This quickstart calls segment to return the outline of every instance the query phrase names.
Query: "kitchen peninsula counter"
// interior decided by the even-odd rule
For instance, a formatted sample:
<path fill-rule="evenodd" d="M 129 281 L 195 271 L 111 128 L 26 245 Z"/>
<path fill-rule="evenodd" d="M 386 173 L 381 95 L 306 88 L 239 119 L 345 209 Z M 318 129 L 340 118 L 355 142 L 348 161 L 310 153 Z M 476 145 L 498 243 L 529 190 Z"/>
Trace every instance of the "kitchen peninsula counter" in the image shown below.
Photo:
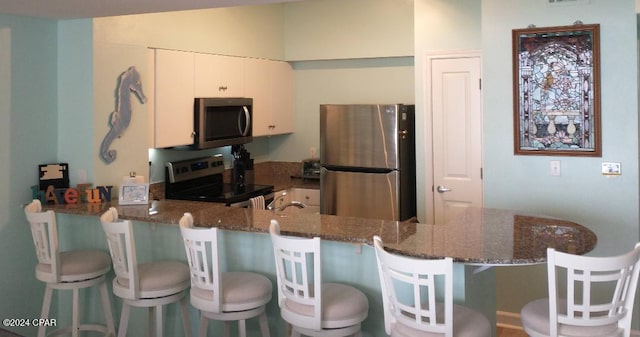
<path fill-rule="evenodd" d="M 240 232 L 268 233 L 270 220 L 278 219 L 283 235 L 303 237 L 320 237 L 324 240 L 371 245 L 373 236 L 379 234 L 389 251 L 419 258 L 439 258 L 450 255 L 455 262 L 482 265 L 506 265 L 543 263 L 546 259 L 546 247 L 553 247 L 560 251 L 578 254 L 585 254 L 593 249 L 597 241 L 596 235 L 586 227 L 567 221 L 506 210 L 470 208 L 462 213 L 459 217 L 444 225 L 430 225 L 411 222 L 401 222 L 315 214 L 292 208 L 282 212 L 226 207 L 222 204 L 175 200 L 160 200 L 148 205 L 120 205 L 116 203 L 61 205 L 44 205 L 43 209 L 50 209 L 59 213 L 98 217 L 112 205 L 117 208 L 120 218 L 151 223 L 159 223 L 177 226 L 180 218 L 186 212 L 192 213 L 195 225 L 201 227 L 217 227 L 221 229 Z"/>

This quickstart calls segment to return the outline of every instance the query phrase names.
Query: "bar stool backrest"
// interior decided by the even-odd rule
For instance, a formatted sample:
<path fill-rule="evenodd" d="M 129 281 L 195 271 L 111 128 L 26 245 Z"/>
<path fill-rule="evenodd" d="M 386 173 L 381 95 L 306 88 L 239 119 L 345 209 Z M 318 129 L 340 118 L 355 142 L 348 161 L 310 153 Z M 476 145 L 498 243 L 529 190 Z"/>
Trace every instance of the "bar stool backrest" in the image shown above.
<path fill-rule="evenodd" d="M 114 292 L 117 292 L 117 296 L 127 299 L 138 299 L 140 296 L 135 243 L 133 239 L 133 233 L 132 224 L 130 220 L 118 221 L 118 210 L 112 207 L 100 217 L 102 227 L 105 232 L 114 270 L 119 282 L 124 282 L 128 284 L 121 284 L 121 287 L 114 288 Z"/>
<path fill-rule="evenodd" d="M 196 288 L 211 292 L 212 295 L 210 304 L 213 312 L 222 312 L 220 294 L 222 294 L 222 289 L 220 279 L 220 262 L 217 245 L 218 239 L 218 228 L 196 229 L 193 228 L 193 216 L 189 213 L 185 213 L 180 220 L 180 227 L 184 242 L 191 275 L 191 285 L 192 289 Z"/>
<path fill-rule="evenodd" d="M 322 308 L 321 297 L 322 282 L 320 252 L 320 245 L 321 241 L 319 237 L 307 239 L 281 236 L 278 223 L 272 220 L 270 227 L 270 233 L 276 262 L 277 278 L 278 302 L 283 314 L 298 325 L 315 330 L 321 330 L 321 312 Z M 282 308 L 295 308 L 298 310 L 287 310 Z"/>
<path fill-rule="evenodd" d="M 412 258 L 388 253 L 384 250 L 382 241 L 380 237 L 374 236 L 374 244 L 377 260 L 382 292 L 385 327 L 387 334 L 392 335 L 392 327 L 398 323 L 414 329 L 432 333 L 440 333 L 447 337 L 453 336 L 453 263 L 452 258 L 428 260 Z M 437 298 L 441 292 L 444 298 Z"/>
<path fill-rule="evenodd" d="M 620 331 L 627 337 L 630 333 L 635 295 L 638 287 L 638 279 L 640 271 L 640 243 L 637 243 L 632 251 L 622 255 L 611 257 L 601 257 L 581 256 L 557 251 L 552 248 L 547 248 L 547 257 L 549 297 L 550 336 L 558 336 L 558 324 L 587 327 L 593 327 L 604 326 L 617 323 Z M 561 276 L 566 276 L 566 308 L 564 297 L 559 295 L 558 287 Z M 610 289 L 610 293 L 605 293 L 605 289 Z"/>
<path fill-rule="evenodd" d="M 59 259 L 59 248 L 56 219 L 54 212 L 50 210 L 42 213 L 42 206 L 40 200 L 35 199 L 25 207 L 25 214 L 30 226 L 30 227 L 39 265 L 36 269 L 36 277 L 43 282 L 58 283 L 61 281 Z"/>

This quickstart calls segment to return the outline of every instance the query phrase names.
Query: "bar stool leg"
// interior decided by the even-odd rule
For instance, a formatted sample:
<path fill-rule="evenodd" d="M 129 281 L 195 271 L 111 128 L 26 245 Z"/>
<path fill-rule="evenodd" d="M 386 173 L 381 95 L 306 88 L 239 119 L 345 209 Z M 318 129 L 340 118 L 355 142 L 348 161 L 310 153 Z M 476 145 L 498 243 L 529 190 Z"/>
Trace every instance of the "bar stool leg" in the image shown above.
<path fill-rule="evenodd" d="M 125 302 L 123 305 L 122 310 L 121 316 L 118 333 L 118 337 L 125 337 L 126 335 L 130 309 L 130 305 Z"/>
<path fill-rule="evenodd" d="M 115 336 L 115 327 L 114 323 L 112 310 L 108 292 L 107 287 L 104 281 L 100 286 L 100 291 L 102 300 L 103 310 L 105 316 L 105 320 L 107 327 L 107 332 L 113 336 Z"/>
<path fill-rule="evenodd" d="M 40 319 L 47 319 L 49 316 L 50 304 L 51 306 L 52 293 L 53 289 L 47 285 L 45 289 L 45 291 Z M 43 324 L 38 327 L 38 337 L 45 337 L 46 328 Z"/>
<path fill-rule="evenodd" d="M 267 317 L 265 312 L 264 311 L 261 315 L 260 313 L 259 320 L 260 327 L 261 329 L 262 337 L 270 337 L 270 332 L 269 330 Z"/>
<path fill-rule="evenodd" d="M 189 317 L 187 302 L 187 300 L 186 296 L 181 299 L 180 303 L 181 307 L 182 317 L 184 329 L 185 337 L 192 337 L 192 333 L 191 324 Z"/>
<path fill-rule="evenodd" d="M 154 311 L 154 307 L 149 307 L 148 310 L 148 317 L 147 322 L 148 320 L 147 336 L 149 337 L 153 337 L 154 335 L 155 320 Z"/>
<path fill-rule="evenodd" d="M 158 305 L 155 309 L 156 321 L 155 319 L 156 329 L 156 334 L 155 336 L 159 337 L 163 337 L 163 312 L 162 305 Z"/>
<path fill-rule="evenodd" d="M 229 321 L 225 321 L 224 324 L 223 336 L 226 337 L 230 337 L 230 323 Z"/>
<path fill-rule="evenodd" d="M 238 321 L 239 335 L 241 337 L 246 337 L 246 321 L 244 320 L 240 320 Z"/>
<path fill-rule="evenodd" d="M 199 337 L 206 337 L 208 328 L 208 318 L 204 316 L 205 315 L 201 313 L 200 317 L 199 332 Z"/>
<path fill-rule="evenodd" d="M 79 289 L 75 287 L 72 291 L 72 324 L 71 329 L 72 337 L 78 337 L 79 329 Z"/>

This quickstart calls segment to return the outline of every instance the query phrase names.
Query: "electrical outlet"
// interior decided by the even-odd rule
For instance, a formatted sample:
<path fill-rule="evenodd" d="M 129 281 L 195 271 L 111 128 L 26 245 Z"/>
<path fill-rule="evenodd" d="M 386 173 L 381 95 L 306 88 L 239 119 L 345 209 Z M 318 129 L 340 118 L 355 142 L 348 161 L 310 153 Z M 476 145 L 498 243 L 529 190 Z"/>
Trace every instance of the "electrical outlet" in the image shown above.
<path fill-rule="evenodd" d="M 315 158 L 316 156 L 316 152 L 317 152 L 315 147 L 310 147 L 310 148 L 309 152 L 310 158 Z"/>
<path fill-rule="evenodd" d="M 550 161 L 550 175 L 553 176 L 560 176 L 561 174 L 561 162 L 558 160 L 554 160 Z"/>

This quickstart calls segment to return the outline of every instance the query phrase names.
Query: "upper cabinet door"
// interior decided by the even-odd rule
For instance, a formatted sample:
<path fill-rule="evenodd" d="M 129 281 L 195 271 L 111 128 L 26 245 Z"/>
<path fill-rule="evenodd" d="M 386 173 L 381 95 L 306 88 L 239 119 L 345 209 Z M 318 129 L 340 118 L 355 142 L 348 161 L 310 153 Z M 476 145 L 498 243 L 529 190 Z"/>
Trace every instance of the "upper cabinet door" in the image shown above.
<path fill-rule="evenodd" d="M 270 134 L 280 134 L 293 133 L 295 128 L 294 126 L 295 98 L 295 79 L 294 72 L 291 66 L 288 62 L 280 61 L 273 61 L 271 64 L 271 85 L 272 107 L 272 120 L 273 128 Z"/>
<path fill-rule="evenodd" d="M 254 58 L 246 60 L 246 97 L 253 98 L 253 126 L 252 131 L 254 137 L 270 135 L 273 125 L 271 115 L 272 104 L 271 89 L 271 77 L 270 66 L 272 61 L 264 59 L 257 59 Z"/>
<path fill-rule="evenodd" d="M 155 83 L 153 131 L 154 135 L 153 147 L 160 148 L 193 144 L 194 120 L 193 106 L 194 102 L 194 54 L 189 52 L 155 49 Z"/>
<path fill-rule="evenodd" d="M 245 97 L 245 62 L 244 58 L 200 53 L 194 53 L 195 61 L 195 97 Z"/>
<path fill-rule="evenodd" d="M 246 96 L 253 98 L 253 115 L 254 119 L 253 128 L 253 137 L 276 135 L 290 133 L 294 132 L 294 76 L 292 68 L 287 62 L 262 59 L 246 59 Z"/>

